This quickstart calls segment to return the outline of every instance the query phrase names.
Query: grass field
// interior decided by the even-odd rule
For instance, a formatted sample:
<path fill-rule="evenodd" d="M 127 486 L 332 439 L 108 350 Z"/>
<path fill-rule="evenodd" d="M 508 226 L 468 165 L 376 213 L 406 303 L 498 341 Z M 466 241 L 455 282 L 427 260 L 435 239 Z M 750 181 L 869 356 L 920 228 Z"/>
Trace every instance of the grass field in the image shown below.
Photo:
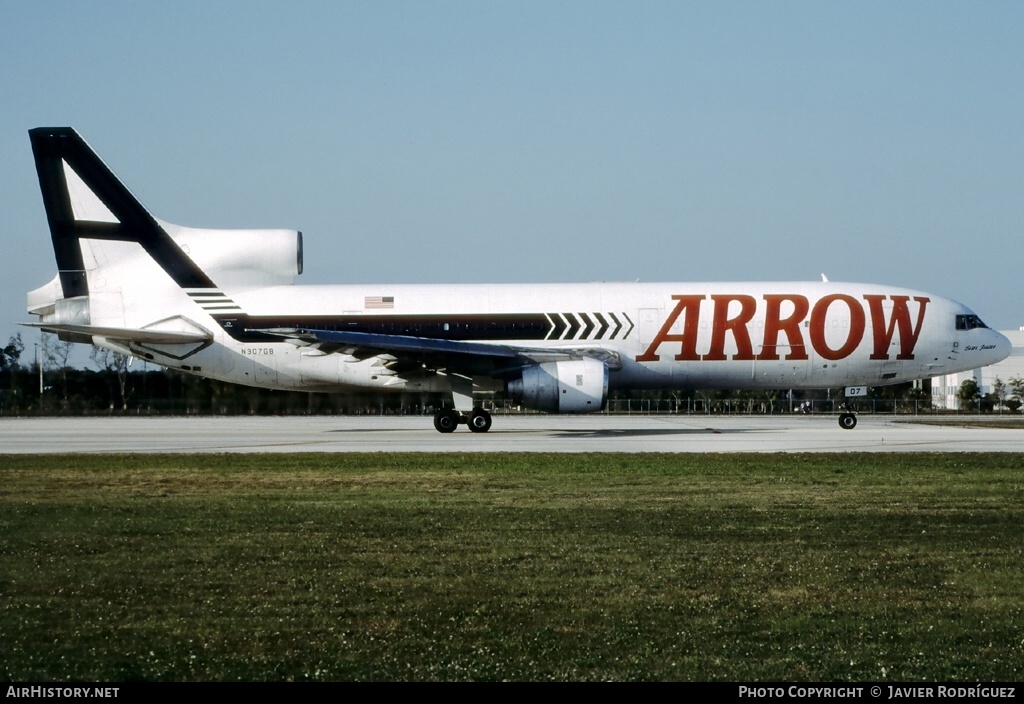
<path fill-rule="evenodd" d="M 1024 460 L 1021 455 L 546 455 L 311 454 L 235 456 L 0 456 L 0 678 L 11 680 L 883 680 L 1022 680 L 1024 675 Z"/>

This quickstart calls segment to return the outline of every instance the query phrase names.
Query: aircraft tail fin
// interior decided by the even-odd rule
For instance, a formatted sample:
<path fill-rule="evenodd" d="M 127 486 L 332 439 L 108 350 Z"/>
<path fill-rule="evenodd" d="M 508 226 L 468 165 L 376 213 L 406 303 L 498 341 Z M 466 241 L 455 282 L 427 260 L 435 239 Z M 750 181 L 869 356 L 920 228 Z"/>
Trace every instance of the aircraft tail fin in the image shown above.
<path fill-rule="evenodd" d="M 161 225 L 111 171 L 75 130 L 69 127 L 43 127 L 28 130 L 32 147 L 58 268 L 60 285 L 65 299 L 89 294 L 85 263 L 79 240 L 83 239 L 137 242 L 180 287 L 191 289 L 215 288 L 215 284 L 189 257 Z"/>

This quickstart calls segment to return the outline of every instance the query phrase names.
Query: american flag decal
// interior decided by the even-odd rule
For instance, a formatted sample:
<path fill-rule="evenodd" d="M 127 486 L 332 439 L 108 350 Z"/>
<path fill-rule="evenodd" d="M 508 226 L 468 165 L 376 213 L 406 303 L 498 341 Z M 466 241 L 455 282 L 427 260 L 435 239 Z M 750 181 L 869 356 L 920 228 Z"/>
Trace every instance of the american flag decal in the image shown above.
<path fill-rule="evenodd" d="M 394 308 L 394 296 L 366 296 L 364 299 L 364 309 L 390 309 Z"/>

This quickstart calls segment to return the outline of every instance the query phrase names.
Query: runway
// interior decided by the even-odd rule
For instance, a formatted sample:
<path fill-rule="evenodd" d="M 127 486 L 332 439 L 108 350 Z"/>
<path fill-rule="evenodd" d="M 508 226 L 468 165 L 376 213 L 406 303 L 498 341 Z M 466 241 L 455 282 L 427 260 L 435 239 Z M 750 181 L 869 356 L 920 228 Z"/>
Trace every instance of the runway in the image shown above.
<path fill-rule="evenodd" d="M 584 417 L 531 415 L 527 416 L 495 416 L 493 429 L 485 434 L 472 434 L 463 426 L 448 436 L 435 431 L 428 416 L 209 417 L 5 418 L 0 420 L 0 453 L 125 453 L 444 452 L 619 452 L 623 453 L 740 452 L 765 453 L 789 452 L 1024 452 L 1024 430 L 996 422 L 986 427 L 961 427 L 952 422 L 941 425 L 926 425 L 909 422 L 913 417 L 862 416 L 856 430 L 841 430 L 832 416 L 735 417 L 709 416 L 596 416 Z"/>

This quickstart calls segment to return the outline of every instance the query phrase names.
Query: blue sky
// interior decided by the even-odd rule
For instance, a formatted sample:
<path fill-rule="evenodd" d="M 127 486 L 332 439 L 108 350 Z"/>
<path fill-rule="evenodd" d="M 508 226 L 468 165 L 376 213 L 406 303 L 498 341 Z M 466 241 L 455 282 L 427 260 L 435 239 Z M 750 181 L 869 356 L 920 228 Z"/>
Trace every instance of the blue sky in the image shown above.
<path fill-rule="evenodd" d="M 1024 48 L 1024 4 L 1016 2 L 288 2 L 0 2 L 0 184 L 5 212 L 0 263 L 0 337 L 4 343 L 24 319 L 24 293 L 53 277 L 54 262 L 27 136 L 29 127 L 73 125 L 157 217 L 195 227 L 297 227 L 306 235 L 306 283 L 783 280 L 829 279 L 898 284 L 966 302 L 995 328 L 1024 326 L 1021 294 L 1024 212 Z"/>

